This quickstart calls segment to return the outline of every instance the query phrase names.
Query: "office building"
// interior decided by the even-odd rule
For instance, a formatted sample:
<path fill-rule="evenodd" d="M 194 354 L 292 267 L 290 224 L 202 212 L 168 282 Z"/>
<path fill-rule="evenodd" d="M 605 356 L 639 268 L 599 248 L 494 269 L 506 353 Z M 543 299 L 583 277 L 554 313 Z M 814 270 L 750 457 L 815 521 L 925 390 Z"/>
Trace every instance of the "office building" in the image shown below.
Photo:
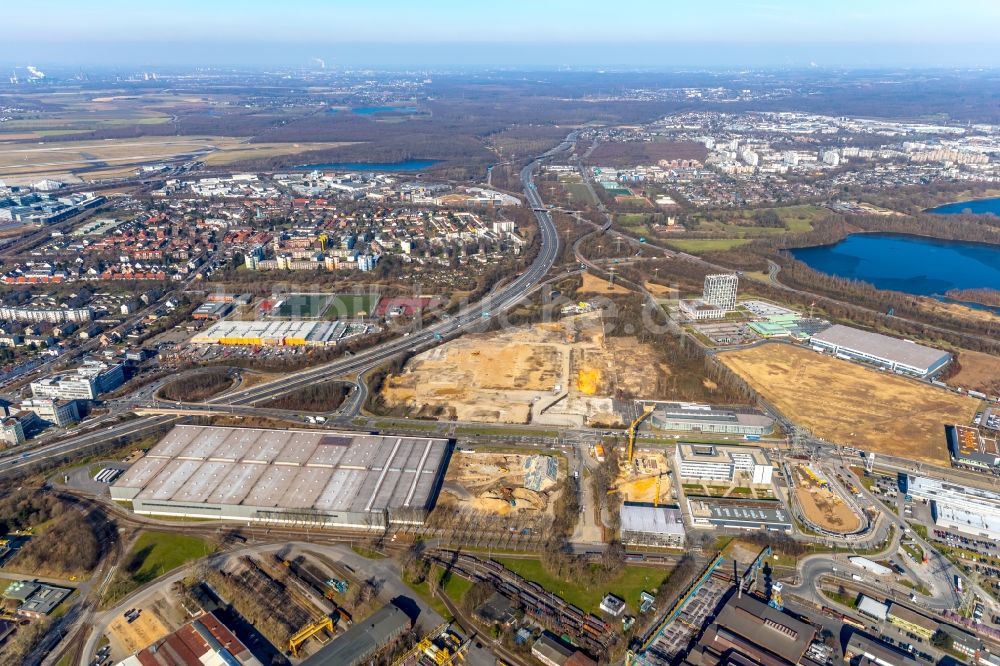
<path fill-rule="evenodd" d="M 114 390 L 124 383 L 124 369 L 122 364 L 108 364 L 96 361 L 86 361 L 82 366 L 71 372 L 57 374 L 32 382 L 30 386 L 33 396 L 37 398 L 50 398 L 66 400 L 95 400 L 99 394 Z"/>
<path fill-rule="evenodd" d="M 738 285 L 738 276 L 734 274 L 712 274 L 706 276 L 704 281 L 703 300 L 707 303 L 724 310 L 733 310 L 736 306 L 736 301 Z"/>
<path fill-rule="evenodd" d="M 16 415 L 10 415 L 0 419 L 0 441 L 5 447 L 16 446 L 24 443 L 26 439 L 23 420 Z"/>
<path fill-rule="evenodd" d="M 59 400 L 52 398 L 31 398 L 22 401 L 19 406 L 21 410 L 32 412 L 38 416 L 41 420 L 46 421 L 58 427 L 65 427 L 81 420 L 81 416 L 78 403 L 74 400 Z"/>
<path fill-rule="evenodd" d="M 727 446 L 687 443 L 677 444 L 675 457 L 678 473 L 681 479 L 734 482 L 740 480 L 747 483 L 767 485 L 771 483 L 774 467 L 764 450 L 756 447 Z"/>
<path fill-rule="evenodd" d="M 701 498 L 697 499 L 687 498 L 687 504 L 693 527 L 699 528 L 720 528 L 789 532 L 792 528 L 791 516 L 780 501 L 748 500 L 732 498 Z"/>

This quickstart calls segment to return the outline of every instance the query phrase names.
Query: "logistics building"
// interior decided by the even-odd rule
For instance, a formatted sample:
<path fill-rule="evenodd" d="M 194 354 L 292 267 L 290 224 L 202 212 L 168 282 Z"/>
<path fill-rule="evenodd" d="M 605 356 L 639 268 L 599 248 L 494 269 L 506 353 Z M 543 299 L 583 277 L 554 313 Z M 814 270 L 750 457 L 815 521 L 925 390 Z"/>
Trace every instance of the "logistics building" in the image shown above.
<path fill-rule="evenodd" d="M 841 358 L 861 361 L 894 371 L 923 378 L 931 376 L 943 369 L 952 359 L 952 354 L 908 341 L 837 324 L 812 336 L 809 342 L 816 351 L 828 351 Z"/>
<path fill-rule="evenodd" d="M 773 420 L 757 410 L 718 408 L 703 404 L 680 402 L 661 402 L 656 404 L 650 419 L 651 426 L 659 429 L 666 430 L 759 436 L 766 434 L 772 429 Z"/>
<path fill-rule="evenodd" d="M 685 532 L 680 508 L 675 506 L 665 506 L 657 507 L 640 504 L 631 504 L 626 502 L 622 504 L 620 512 L 620 530 L 622 543 L 626 545 L 656 546 L 674 548 L 683 548 L 685 543 Z"/>
<path fill-rule="evenodd" d="M 281 430 L 181 425 L 175 427 L 111 486 L 112 499 L 132 502 L 135 513 L 373 529 L 393 524 L 422 524 L 435 502 L 450 453 L 450 443 L 443 439 L 389 436 L 309 430 Z"/>
<path fill-rule="evenodd" d="M 204 331 L 192 337 L 191 342 L 195 344 L 211 344 L 257 346 L 335 346 L 345 339 L 369 332 L 372 328 L 365 324 L 340 321 L 301 321 L 291 320 L 269 321 L 231 321 L 221 320 Z"/>
<path fill-rule="evenodd" d="M 985 490 L 952 484 L 934 479 L 912 475 L 901 477 L 900 490 L 914 498 L 926 500 L 931 503 L 931 512 L 936 526 L 990 539 L 1000 540 L 1000 494 Z"/>
<path fill-rule="evenodd" d="M 676 463 L 680 479 L 690 479 L 733 482 L 740 479 L 741 475 L 750 483 L 764 485 L 771 483 L 774 467 L 764 450 L 754 447 L 732 446 L 722 446 L 711 444 L 681 443 L 676 446 Z"/>

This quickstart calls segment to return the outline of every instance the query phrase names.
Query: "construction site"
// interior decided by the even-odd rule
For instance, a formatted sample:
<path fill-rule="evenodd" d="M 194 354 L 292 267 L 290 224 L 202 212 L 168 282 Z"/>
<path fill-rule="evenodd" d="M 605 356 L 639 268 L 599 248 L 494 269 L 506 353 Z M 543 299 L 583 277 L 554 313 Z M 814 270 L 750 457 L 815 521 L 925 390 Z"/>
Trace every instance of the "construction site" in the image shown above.
<path fill-rule="evenodd" d="M 401 373 L 388 377 L 381 393 L 387 412 L 401 416 L 480 422 L 523 423 L 573 427 L 589 426 L 604 427 L 625 425 L 611 398 L 618 392 L 640 395 L 670 371 L 650 345 L 640 344 L 635 337 L 605 337 L 601 312 L 590 312 L 553 322 L 465 336 L 413 357 Z"/>
<path fill-rule="evenodd" d="M 551 515 L 553 502 L 556 496 L 555 489 L 563 474 L 559 468 L 559 460 L 551 456 L 508 453 L 459 452 L 454 455 L 446 473 L 438 504 L 443 509 L 451 508 L 507 516 L 514 514 L 544 514 Z"/>
<path fill-rule="evenodd" d="M 635 448 L 631 465 L 625 458 L 620 459 L 619 471 L 612 490 L 619 493 L 624 502 L 661 504 L 672 501 L 672 490 L 670 465 L 666 454 L 660 450 Z"/>
<path fill-rule="evenodd" d="M 809 522 L 830 532 L 846 534 L 853 533 L 862 527 L 862 519 L 826 478 L 807 464 L 796 464 L 793 469 L 795 487 L 794 495 Z"/>

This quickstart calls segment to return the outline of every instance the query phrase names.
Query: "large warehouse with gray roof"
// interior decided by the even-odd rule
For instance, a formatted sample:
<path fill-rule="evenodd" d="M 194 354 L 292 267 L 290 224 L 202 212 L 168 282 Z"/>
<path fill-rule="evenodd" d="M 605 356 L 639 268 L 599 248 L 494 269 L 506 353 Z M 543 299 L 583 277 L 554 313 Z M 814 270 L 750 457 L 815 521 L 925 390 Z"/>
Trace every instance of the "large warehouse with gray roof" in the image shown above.
<path fill-rule="evenodd" d="M 940 371 L 951 361 L 952 357 L 950 353 L 901 339 L 837 324 L 812 336 L 809 343 L 818 351 L 830 351 L 836 355 L 869 363 L 895 371 L 920 377 L 928 377 Z"/>
<path fill-rule="evenodd" d="M 436 499 L 451 450 L 447 439 L 389 436 L 309 430 L 285 430 L 179 425 L 170 432 L 111 486 L 112 499 L 132 502 L 134 512 L 143 514 L 356 527 L 382 527 L 391 523 L 422 524 Z"/>

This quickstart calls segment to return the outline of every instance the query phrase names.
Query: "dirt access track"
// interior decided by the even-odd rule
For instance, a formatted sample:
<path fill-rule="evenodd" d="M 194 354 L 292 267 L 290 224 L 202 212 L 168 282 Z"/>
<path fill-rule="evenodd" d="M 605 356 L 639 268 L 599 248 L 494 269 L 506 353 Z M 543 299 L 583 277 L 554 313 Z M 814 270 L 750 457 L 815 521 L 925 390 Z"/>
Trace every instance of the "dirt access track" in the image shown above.
<path fill-rule="evenodd" d="M 809 429 L 812 434 L 830 442 L 879 453 L 946 466 L 949 460 L 943 429 L 944 424 L 969 423 L 980 401 L 912 380 L 787 344 L 770 343 L 743 350 L 718 354 L 718 358 L 745 380 L 788 419 Z"/>
<path fill-rule="evenodd" d="M 670 373 L 651 346 L 641 344 L 633 337 L 604 337 L 601 312 L 593 312 L 553 322 L 465 336 L 413 357 L 400 374 L 388 377 L 381 393 L 389 412 L 396 415 L 466 421 L 514 423 L 577 427 L 583 425 L 622 425 L 622 417 L 613 411 L 611 398 L 616 388 L 640 397 L 659 375 Z"/>

